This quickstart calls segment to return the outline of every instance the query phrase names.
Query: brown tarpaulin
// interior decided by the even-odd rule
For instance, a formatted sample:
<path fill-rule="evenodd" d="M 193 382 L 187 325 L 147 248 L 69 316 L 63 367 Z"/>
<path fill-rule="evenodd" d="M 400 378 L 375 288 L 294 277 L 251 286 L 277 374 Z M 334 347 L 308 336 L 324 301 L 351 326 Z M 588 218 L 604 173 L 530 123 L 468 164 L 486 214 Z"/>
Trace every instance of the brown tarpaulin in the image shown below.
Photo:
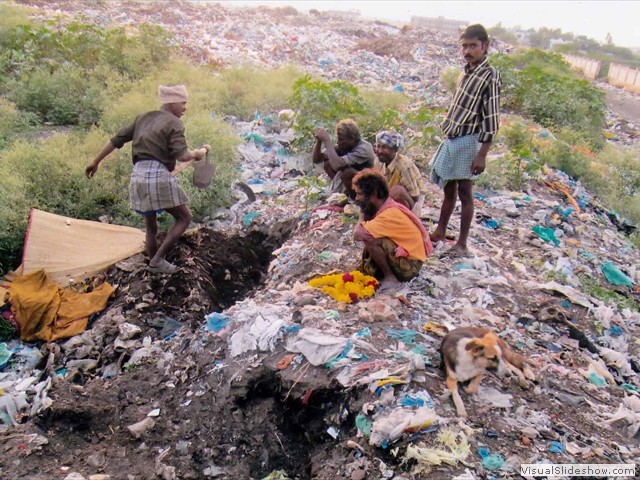
<path fill-rule="evenodd" d="M 22 265 L 17 271 L 23 275 L 44 269 L 51 280 L 63 286 L 79 282 L 96 274 L 121 260 L 144 250 L 144 232 L 134 228 L 91 221 L 74 219 L 32 209 L 24 247 Z"/>

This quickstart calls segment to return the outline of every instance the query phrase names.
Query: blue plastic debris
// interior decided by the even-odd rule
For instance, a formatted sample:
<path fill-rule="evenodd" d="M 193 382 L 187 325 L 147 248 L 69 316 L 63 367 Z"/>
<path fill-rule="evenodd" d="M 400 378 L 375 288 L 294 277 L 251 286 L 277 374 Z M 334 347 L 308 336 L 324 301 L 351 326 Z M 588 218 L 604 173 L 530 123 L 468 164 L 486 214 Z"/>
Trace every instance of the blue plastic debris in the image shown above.
<path fill-rule="evenodd" d="M 290 325 L 292 326 L 287 325 L 283 325 L 281 328 L 281 331 L 286 334 L 288 334 L 296 332 L 300 330 L 301 329 L 301 325 Z"/>
<path fill-rule="evenodd" d="M 605 386 L 606 384 L 606 380 L 595 372 L 590 372 L 589 376 L 588 378 L 590 383 L 597 386 Z"/>
<path fill-rule="evenodd" d="M 483 220 L 482 223 L 485 227 L 490 229 L 494 229 L 494 230 L 499 228 L 499 222 L 493 219 L 485 219 L 487 220 Z"/>
<path fill-rule="evenodd" d="M 470 270 L 474 268 L 471 264 L 465 263 L 459 263 L 453 266 L 456 271 L 466 270 Z"/>
<path fill-rule="evenodd" d="M 613 325 L 608 331 L 609 335 L 614 337 L 621 336 L 623 333 L 623 331 L 621 327 L 617 325 Z"/>
<path fill-rule="evenodd" d="M 222 330 L 232 320 L 229 316 L 215 312 L 205 315 L 206 325 L 206 329 L 209 331 L 218 332 Z"/>
<path fill-rule="evenodd" d="M 563 443 L 558 441 L 552 441 L 549 447 L 549 451 L 553 453 L 564 453 L 565 449 Z"/>

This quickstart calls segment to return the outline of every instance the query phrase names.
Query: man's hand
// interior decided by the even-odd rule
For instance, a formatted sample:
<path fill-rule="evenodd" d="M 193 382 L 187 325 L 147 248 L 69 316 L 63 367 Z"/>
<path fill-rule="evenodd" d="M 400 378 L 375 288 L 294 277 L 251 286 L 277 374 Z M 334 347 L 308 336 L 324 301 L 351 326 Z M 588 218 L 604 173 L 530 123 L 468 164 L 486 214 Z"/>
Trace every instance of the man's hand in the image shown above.
<path fill-rule="evenodd" d="M 91 178 L 96 174 L 98 169 L 98 165 L 94 161 L 85 168 L 85 176 L 90 179 Z"/>
<path fill-rule="evenodd" d="M 314 135 L 316 139 L 326 143 L 331 141 L 330 140 L 330 136 L 328 132 L 325 128 L 318 128 L 314 133 Z"/>
<path fill-rule="evenodd" d="M 472 162 L 470 170 L 472 175 L 478 175 L 484 172 L 486 165 L 486 156 L 479 153 Z"/>

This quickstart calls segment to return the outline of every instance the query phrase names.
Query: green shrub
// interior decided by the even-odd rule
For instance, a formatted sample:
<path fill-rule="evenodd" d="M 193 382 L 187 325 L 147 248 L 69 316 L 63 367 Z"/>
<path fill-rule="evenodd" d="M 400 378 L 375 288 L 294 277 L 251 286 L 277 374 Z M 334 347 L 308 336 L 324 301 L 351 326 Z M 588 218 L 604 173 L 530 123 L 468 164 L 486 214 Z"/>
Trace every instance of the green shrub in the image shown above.
<path fill-rule="evenodd" d="M 253 120 L 257 112 L 266 116 L 268 113 L 288 108 L 288 101 L 292 94 L 294 85 L 302 75 L 300 71 L 292 67 L 284 67 L 272 70 L 261 69 L 251 65 L 244 65 L 223 70 L 208 90 L 212 104 L 212 110 L 224 115 L 233 116 L 245 121 Z"/>
<path fill-rule="evenodd" d="M 611 145 L 607 145 L 604 149 L 596 154 L 591 163 L 588 176 L 583 183 L 591 191 L 610 208 L 615 210 L 636 225 L 640 226 L 640 164 L 637 160 L 637 154 L 632 150 L 620 150 Z"/>
<path fill-rule="evenodd" d="M 561 141 L 557 141 L 552 143 L 550 147 L 541 153 L 541 160 L 551 167 L 562 171 L 577 180 L 583 180 L 588 174 L 590 166 L 590 157 L 582 150 L 573 145 L 568 144 Z"/>
<path fill-rule="evenodd" d="M 30 202 L 24 190 L 22 181 L 14 175 L 11 170 L 0 164 L 0 197 L 7 200 L 0 202 L 0 220 L 2 224 L 0 231 L 0 275 L 16 268 L 20 264 L 23 241 L 28 222 L 28 216 L 30 208 Z M 0 161 L 3 157 L 0 153 Z"/>
<path fill-rule="evenodd" d="M 25 82 L 15 83 L 8 96 L 22 110 L 35 114 L 45 122 L 50 122 L 57 125 L 89 125 L 97 122 L 102 114 L 104 101 L 101 94 L 101 88 L 84 75 L 83 71 L 75 67 L 68 66 L 52 72 L 44 68 L 36 69 Z"/>
<path fill-rule="evenodd" d="M 177 47 L 171 35 L 156 26 L 140 25 L 134 34 L 122 28 L 107 30 L 97 26 L 73 23 L 62 26 L 53 26 L 53 22 L 47 22 L 47 26 L 17 25 L 0 34 L 0 93 L 6 95 L 22 109 L 38 114 L 43 121 L 64 125 L 88 125 L 96 123 L 102 114 L 105 99 L 117 97 L 125 91 L 124 85 L 142 77 L 157 68 L 166 65 Z"/>
<path fill-rule="evenodd" d="M 458 68 L 452 67 L 447 67 L 441 71 L 440 76 L 440 80 L 445 87 L 447 91 L 453 93 L 456 89 L 458 80 L 462 71 Z"/>
<path fill-rule="evenodd" d="M 31 126 L 34 121 L 31 115 L 18 110 L 15 105 L 4 98 L 0 97 L 0 150 L 7 147 L 17 134 L 23 134 L 31 130 Z"/>
<path fill-rule="evenodd" d="M 395 130 L 401 132 L 403 127 L 403 123 L 402 112 L 410 101 L 406 95 L 399 92 L 390 92 L 380 89 L 366 89 L 358 93 L 362 96 L 364 109 L 362 114 L 354 115 L 354 119 L 360 128 L 362 137 L 374 143 L 376 133 L 382 130 Z M 336 119 L 334 124 L 341 119 Z"/>
<path fill-rule="evenodd" d="M 10 4 L 6 2 L 2 2 L 0 5 L 0 36 L 7 34 L 8 30 L 19 25 L 29 25 L 33 23 L 33 20 L 29 17 L 33 10 L 28 7 L 20 5 Z"/>
<path fill-rule="evenodd" d="M 295 83 L 292 96 L 290 100 L 291 105 L 297 112 L 295 128 L 298 134 L 298 139 L 295 144 L 296 148 L 309 149 L 314 141 L 313 133 L 318 127 L 326 128 L 329 132 L 333 132 L 336 123 L 340 120 L 346 118 L 352 118 L 362 115 L 366 112 L 365 102 L 357 87 L 352 84 L 341 81 L 327 82 L 315 79 L 309 76 L 304 76 Z"/>
<path fill-rule="evenodd" d="M 537 50 L 531 50 L 524 53 L 520 52 L 509 56 L 500 54 L 492 56 L 491 61 L 501 72 L 503 79 L 503 95 L 505 106 L 556 132 L 564 128 L 570 128 L 579 134 L 582 139 L 588 142 L 591 148 L 596 150 L 602 147 L 604 143 L 602 132 L 605 125 L 606 106 L 604 102 L 604 94 L 596 87 L 579 77 L 559 55 L 547 53 Z"/>

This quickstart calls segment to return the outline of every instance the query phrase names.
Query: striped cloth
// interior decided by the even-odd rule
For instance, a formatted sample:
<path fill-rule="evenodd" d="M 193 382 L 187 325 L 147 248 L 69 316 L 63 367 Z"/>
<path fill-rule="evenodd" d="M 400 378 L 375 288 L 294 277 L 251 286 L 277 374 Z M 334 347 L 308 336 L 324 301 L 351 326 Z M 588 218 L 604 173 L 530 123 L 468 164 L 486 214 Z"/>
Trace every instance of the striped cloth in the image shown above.
<path fill-rule="evenodd" d="M 161 162 L 154 160 L 143 160 L 135 163 L 130 179 L 129 190 L 129 204 L 131 209 L 143 214 L 158 213 L 164 209 L 172 208 L 187 203 L 189 199 L 177 180 Z"/>
<path fill-rule="evenodd" d="M 431 163 L 432 168 L 430 176 L 431 181 L 443 189 L 447 182 L 453 180 L 476 179 L 477 175 L 471 175 L 471 165 L 481 146 L 478 140 L 479 135 L 475 134 L 451 139 L 445 139 L 439 147 Z"/>
<path fill-rule="evenodd" d="M 462 75 L 459 79 L 452 103 L 441 126 L 443 132 L 447 138 L 454 138 L 479 133 L 479 142 L 491 142 L 499 129 L 500 119 L 499 105 L 500 101 L 501 77 L 499 72 L 485 60 L 474 68 L 467 64 Z"/>

